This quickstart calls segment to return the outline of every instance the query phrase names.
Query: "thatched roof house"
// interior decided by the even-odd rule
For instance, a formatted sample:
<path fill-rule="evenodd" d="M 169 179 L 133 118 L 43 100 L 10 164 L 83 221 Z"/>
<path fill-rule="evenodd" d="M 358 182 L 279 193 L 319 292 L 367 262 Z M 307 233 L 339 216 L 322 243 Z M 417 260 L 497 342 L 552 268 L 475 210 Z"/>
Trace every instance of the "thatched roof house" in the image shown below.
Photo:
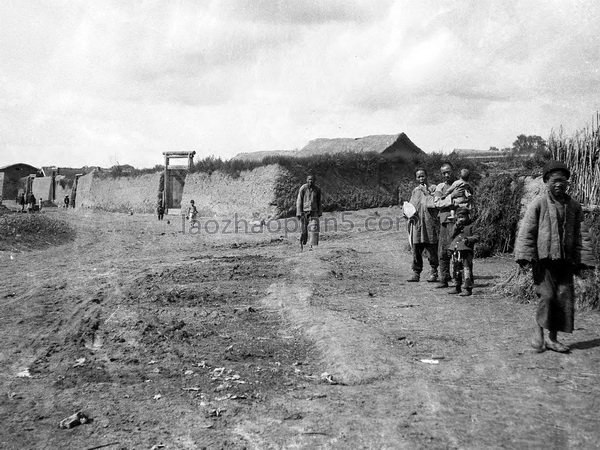
<path fill-rule="evenodd" d="M 405 157 L 418 155 L 425 153 L 421 149 L 412 142 L 405 133 L 400 133 L 393 135 L 374 135 L 357 138 L 319 138 L 312 140 L 300 150 L 294 151 L 276 150 L 278 151 L 265 151 L 246 153 L 240 153 L 232 159 L 244 160 L 261 161 L 264 157 L 271 156 L 279 156 L 300 157 L 348 152 L 359 153 L 375 152 L 387 157 L 393 158 L 400 156 Z"/>
<path fill-rule="evenodd" d="M 309 156 L 321 154 L 327 154 L 347 152 L 360 153 L 373 152 L 381 154 L 385 156 L 414 156 L 425 153 L 421 149 L 412 142 L 404 132 L 396 135 L 375 135 L 358 138 L 337 138 L 331 139 L 321 138 L 312 140 L 298 152 L 298 156 Z"/>

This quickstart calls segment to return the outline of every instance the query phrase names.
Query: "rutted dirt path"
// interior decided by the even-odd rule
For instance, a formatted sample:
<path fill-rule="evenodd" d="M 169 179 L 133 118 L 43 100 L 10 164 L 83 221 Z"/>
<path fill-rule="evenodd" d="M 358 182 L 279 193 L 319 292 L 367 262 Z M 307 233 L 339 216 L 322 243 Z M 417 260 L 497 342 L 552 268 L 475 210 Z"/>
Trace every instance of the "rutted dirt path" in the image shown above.
<path fill-rule="evenodd" d="M 294 235 L 254 234 L 182 236 L 179 223 L 157 223 L 152 217 L 100 214 L 66 216 L 79 229 L 75 243 L 38 252 L 3 255 L 0 326 L 1 448 L 89 448 L 110 443 L 106 448 L 204 448 L 594 448 L 600 439 L 596 416 L 599 403 L 600 318 L 597 313 L 577 314 L 575 335 L 564 338 L 573 348 L 572 354 L 531 353 L 527 345 L 534 307 L 491 295 L 490 285 L 513 261 L 500 258 L 476 261 L 476 284 L 472 298 L 454 297 L 425 283 L 404 283 L 411 265 L 404 230 L 364 231 L 365 218 L 400 214 L 396 208 L 355 212 L 349 217 L 358 227 L 323 233 L 323 243 L 316 251 L 299 253 Z M 58 429 L 58 421 L 78 410 L 88 413 L 93 422 L 68 430 Z"/>

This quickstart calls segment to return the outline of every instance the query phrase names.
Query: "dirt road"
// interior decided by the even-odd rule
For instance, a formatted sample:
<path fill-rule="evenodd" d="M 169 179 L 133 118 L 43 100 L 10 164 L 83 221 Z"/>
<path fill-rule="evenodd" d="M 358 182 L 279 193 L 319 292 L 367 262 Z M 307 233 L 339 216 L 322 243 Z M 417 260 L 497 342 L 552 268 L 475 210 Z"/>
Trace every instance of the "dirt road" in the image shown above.
<path fill-rule="evenodd" d="M 564 339 L 574 349 L 570 354 L 532 353 L 527 345 L 534 308 L 491 294 L 493 280 L 514 263 L 507 257 L 475 261 L 476 283 L 473 297 L 454 297 L 425 283 L 405 283 L 411 263 L 402 222 L 396 226 L 399 209 L 390 208 L 331 215 L 318 250 L 299 253 L 295 234 L 282 232 L 282 225 L 224 233 L 223 223 L 214 222 L 193 235 L 176 216 L 169 225 L 151 216 L 50 211 L 45 214 L 61 214 L 77 228 L 77 240 L 63 246 L 23 253 L 1 252 L 0 325 L 0 448 L 149 449 L 258 448 L 596 448 L 600 439 L 598 416 L 600 392 L 600 316 L 596 313 L 577 313 L 575 334 Z M 70 429 L 59 429 L 60 420 L 78 411 L 84 412 L 91 421 Z"/>

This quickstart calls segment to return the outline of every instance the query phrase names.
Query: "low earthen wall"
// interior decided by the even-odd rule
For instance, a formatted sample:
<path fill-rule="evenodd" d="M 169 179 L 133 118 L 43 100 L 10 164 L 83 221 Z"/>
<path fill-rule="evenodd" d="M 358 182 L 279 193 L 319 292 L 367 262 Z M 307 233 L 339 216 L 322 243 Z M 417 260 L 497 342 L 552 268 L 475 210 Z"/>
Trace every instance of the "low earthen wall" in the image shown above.
<path fill-rule="evenodd" d="M 33 179 L 32 188 L 33 195 L 35 196 L 37 203 L 41 199 L 45 202 L 53 200 L 51 198 L 52 194 L 52 177 L 37 177 Z"/>
<path fill-rule="evenodd" d="M 185 214 L 192 198 L 194 200 L 201 217 L 232 217 L 263 219 L 273 218 L 278 214 L 274 203 L 275 189 L 278 178 L 286 172 L 280 165 L 269 165 L 246 171 L 242 171 L 237 178 L 217 171 L 211 174 L 203 173 L 193 173 L 186 176 L 182 197 L 181 211 Z M 155 213 L 161 172 L 133 177 L 100 177 L 93 173 L 80 177 L 78 181 L 75 203 L 77 208 L 90 208 L 113 212 Z"/>
<path fill-rule="evenodd" d="M 156 173 L 127 177 L 100 177 L 93 173 L 88 174 L 79 178 L 77 186 L 76 199 L 76 208 L 90 208 L 113 212 L 122 212 L 153 213 L 156 209 L 160 173 Z"/>
<path fill-rule="evenodd" d="M 182 203 L 182 213 L 186 212 L 192 198 L 193 199 L 201 217 L 232 217 L 263 219 L 267 219 L 275 217 L 277 213 L 274 202 L 275 188 L 278 177 L 285 173 L 285 169 L 278 165 L 267 165 L 248 171 L 242 171 L 239 176 L 235 178 L 217 171 L 209 175 L 205 173 L 193 173 L 187 175 L 183 192 Z"/>

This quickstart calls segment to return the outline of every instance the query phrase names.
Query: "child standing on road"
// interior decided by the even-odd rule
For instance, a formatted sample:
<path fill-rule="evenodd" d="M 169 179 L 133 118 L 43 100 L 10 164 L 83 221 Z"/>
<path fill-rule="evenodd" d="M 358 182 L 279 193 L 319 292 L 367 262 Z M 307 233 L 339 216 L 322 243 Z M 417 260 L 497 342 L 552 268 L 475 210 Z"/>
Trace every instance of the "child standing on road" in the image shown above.
<path fill-rule="evenodd" d="M 416 180 L 419 184 L 413 190 L 409 203 L 413 205 L 416 211 L 413 216 L 409 218 L 409 233 L 413 259 L 412 266 L 413 275 L 406 281 L 411 282 L 418 282 L 423 268 L 423 253 L 426 252 L 430 266 L 430 275 L 427 280 L 429 282 L 438 282 L 438 268 L 439 264 L 437 251 L 439 222 L 436 208 L 433 204 L 433 192 L 436 187 L 427 183 L 427 173 L 425 169 L 418 168 L 415 173 Z"/>
<path fill-rule="evenodd" d="M 197 215 L 198 213 L 194 200 L 190 200 L 190 205 L 188 208 L 187 216 L 190 221 L 193 222 L 197 221 Z"/>
<path fill-rule="evenodd" d="M 157 204 L 157 211 L 158 219 L 159 221 L 163 220 L 164 216 L 164 207 L 162 198 L 159 198 Z"/>
<path fill-rule="evenodd" d="M 25 206 L 26 202 L 25 197 L 25 193 L 21 190 L 20 189 L 18 194 L 17 201 L 19 206 L 20 204 L 21 208 L 20 212 L 25 212 Z"/>
<path fill-rule="evenodd" d="M 459 294 L 462 296 L 468 296 L 472 295 L 473 281 L 473 272 L 474 244 L 480 239 L 475 233 L 471 224 L 469 209 L 462 207 L 456 210 L 456 219 L 451 232 L 451 243 L 447 250 L 451 255 L 452 272 L 455 285 L 455 289 L 450 292 L 450 294 Z"/>
<path fill-rule="evenodd" d="M 531 268 L 536 294 L 539 300 L 536 316 L 536 323 L 531 344 L 536 352 L 542 352 L 547 349 L 563 353 L 571 349 L 557 340 L 558 331 L 572 333 L 574 326 L 574 277 L 582 268 L 581 254 L 582 244 L 581 223 L 584 217 L 581 205 L 566 193 L 570 171 L 565 164 L 553 160 L 544 167 L 543 180 L 546 185 L 545 192 L 536 197 L 528 207 L 520 227 L 515 247 L 515 260 L 523 268 Z M 544 339 L 544 329 L 548 329 L 548 337 Z"/>

